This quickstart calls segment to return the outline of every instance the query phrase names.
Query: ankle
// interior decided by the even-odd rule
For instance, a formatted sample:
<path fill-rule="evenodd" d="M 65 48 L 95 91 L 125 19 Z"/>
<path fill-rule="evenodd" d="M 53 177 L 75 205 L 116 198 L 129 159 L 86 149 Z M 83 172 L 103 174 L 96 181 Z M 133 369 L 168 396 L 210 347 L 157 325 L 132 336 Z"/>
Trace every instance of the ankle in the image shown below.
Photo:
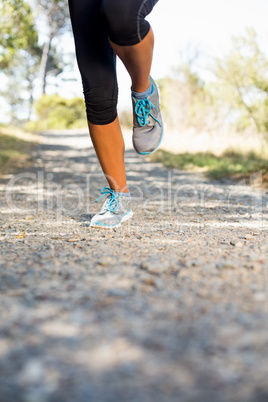
<path fill-rule="evenodd" d="M 132 83 L 131 91 L 138 93 L 142 93 L 146 91 L 150 88 L 151 84 L 151 82 L 149 78 L 144 82 L 136 82 Z"/>
<path fill-rule="evenodd" d="M 153 85 L 151 82 L 149 87 L 146 91 L 139 93 L 140 92 L 136 92 L 132 90 L 132 96 L 138 100 L 145 99 L 149 97 L 151 94 L 152 96 L 153 90 Z"/>
<path fill-rule="evenodd" d="M 124 192 L 116 191 L 116 195 L 117 194 L 124 197 L 130 197 L 130 192 Z"/>
<path fill-rule="evenodd" d="M 130 193 L 128 189 L 129 188 L 123 187 L 125 188 L 112 188 L 112 190 L 116 193 L 120 194 L 121 195 L 129 195 Z"/>

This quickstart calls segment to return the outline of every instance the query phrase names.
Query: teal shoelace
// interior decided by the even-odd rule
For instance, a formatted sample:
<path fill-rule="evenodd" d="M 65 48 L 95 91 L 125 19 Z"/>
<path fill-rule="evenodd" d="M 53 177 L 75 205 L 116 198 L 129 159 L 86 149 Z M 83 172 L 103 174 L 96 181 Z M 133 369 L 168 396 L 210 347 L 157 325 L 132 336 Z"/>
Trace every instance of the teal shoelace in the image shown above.
<path fill-rule="evenodd" d="M 106 187 L 105 187 L 100 190 L 102 195 L 97 199 L 94 201 L 96 202 L 100 200 L 102 198 L 107 195 L 109 196 L 107 199 L 107 205 L 105 206 L 105 210 L 112 212 L 114 212 L 118 209 L 119 203 L 118 204 L 118 199 L 120 196 L 110 188 Z"/>
<path fill-rule="evenodd" d="M 135 111 L 137 118 L 138 124 L 142 127 L 143 127 L 150 123 L 148 119 L 149 116 L 151 116 L 155 121 L 159 123 L 158 119 L 157 119 L 153 116 L 151 112 L 151 111 L 153 107 L 156 111 L 157 110 L 155 106 L 147 99 L 139 99 L 141 100 L 137 100 L 135 106 Z"/>

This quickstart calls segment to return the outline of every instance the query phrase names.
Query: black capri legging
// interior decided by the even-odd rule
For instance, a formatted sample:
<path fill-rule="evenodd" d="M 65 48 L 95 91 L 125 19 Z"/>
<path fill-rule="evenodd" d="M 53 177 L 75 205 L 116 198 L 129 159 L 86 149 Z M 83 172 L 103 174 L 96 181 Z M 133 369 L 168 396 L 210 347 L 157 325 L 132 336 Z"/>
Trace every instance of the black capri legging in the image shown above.
<path fill-rule="evenodd" d="M 150 24 L 144 19 L 152 10 L 158 0 L 69 0 L 69 6 L 75 42 L 77 60 L 82 79 L 88 121 L 93 124 L 103 125 L 113 122 L 117 116 L 117 106 L 118 90 L 116 72 L 116 57 L 110 45 L 108 38 L 117 45 L 125 46 L 137 44 L 146 36 L 150 29 Z"/>

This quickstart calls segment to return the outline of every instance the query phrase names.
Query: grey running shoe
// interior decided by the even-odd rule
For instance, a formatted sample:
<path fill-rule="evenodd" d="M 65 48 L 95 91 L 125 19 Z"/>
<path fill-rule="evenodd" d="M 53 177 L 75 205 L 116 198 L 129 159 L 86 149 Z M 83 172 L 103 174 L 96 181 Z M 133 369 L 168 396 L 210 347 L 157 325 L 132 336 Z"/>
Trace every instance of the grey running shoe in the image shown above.
<path fill-rule="evenodd" d="M 131 198 L 126 196 L 122 196 L 108 187 L 104 187 L 101 191 L 101 195 L 96 201 L 107 195 L 107 197 L 102 207 L 100 212 L 93 217 L 90 223 L 90 227 L 103 228 L 113 228 L 120 227 L 121 223 L 131 218 L 133 214 L 131 207 Z"/>
<path fill-rule="evenodd" d="M 136 152 L 142 155 L 150 154 L 156 151 L 160 145 L 163 135 L 163 125 L 160 108 L 160 93 L 159 88 L 155 81 L 150 77 L 153 88 L 152 94 L 144 99 L 138 99 L 132 96 L 133 110 L 133 145 Z"/>

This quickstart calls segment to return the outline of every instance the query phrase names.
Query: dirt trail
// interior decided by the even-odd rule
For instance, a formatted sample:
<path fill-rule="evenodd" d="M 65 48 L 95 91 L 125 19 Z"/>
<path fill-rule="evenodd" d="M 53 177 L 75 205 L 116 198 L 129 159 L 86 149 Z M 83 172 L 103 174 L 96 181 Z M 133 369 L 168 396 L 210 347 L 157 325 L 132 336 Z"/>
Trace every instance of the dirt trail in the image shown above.
<path fill-rule="evenodd" d="M 138 402 L 219 401 L 264 402 L 268 401 L 268 235 L 268 194 L 260 188 L 261 177 L 253 177 L 251 183 L 211 182 L 200 174 L 170 170 L 141 158 L 130 149 L 126 151 L 128 181 L 133 200 L 134 217 L 119 229 L 106 231 L 89 228 L 90 216 L 101 207 L 94 202 L 105 183 L 92 148 L 88 146 L 87 133 L 45 133 L 35 152 L 35 163 L 32 169 L 0 180 L 0 402 Z"/>

